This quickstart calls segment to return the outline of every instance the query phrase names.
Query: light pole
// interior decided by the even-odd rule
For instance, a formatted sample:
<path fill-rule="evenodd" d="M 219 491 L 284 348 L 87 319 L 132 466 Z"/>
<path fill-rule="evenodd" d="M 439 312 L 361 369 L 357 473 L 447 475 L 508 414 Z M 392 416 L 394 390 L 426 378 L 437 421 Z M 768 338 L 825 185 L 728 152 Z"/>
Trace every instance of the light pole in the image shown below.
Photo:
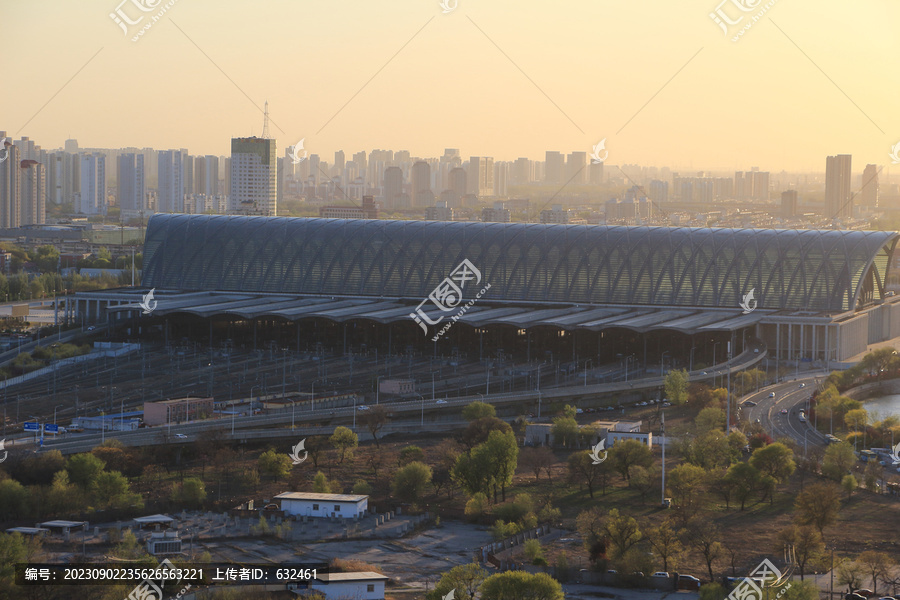
<path fill-rule="evenodd" d="M 592 359 L 587 359 L 585 363 L 584 374 L 584 387 L 588 386 L 587 385 L 587 381 L 588 365 L 589 362 L 592 366 Z"/>
<path fill-rule="evenodd" d="M 379 403 L 380 391 L 380 379 L 385 375 L 379 375 L 376 379 L 376 405 L 380 404 Z M 376 357 L 376 361 L 377 363 L 377 359 Z"/>
<path fill-rule="evenodd" d="M 53 422 L 55 426 L 57 423 L 57 408 L 65 405 L 56 405 L 54 408 L 54 418 Z"/>
<path fill-rule="evenodd" d="M 435 372 L 431 372 L 432 378 L 432 399 L 434 402 L 435 398 Z"/>
<path fill-rule="evenodd" d="M 257 388 L 261 388 L 262 387 L 260 384 L 256 384 L 258 385 L 251 386 L 250 395 L 250 406 L 251 414 L 252 414 L 254 406 L 253 399 L 253 390 Z"/>
<path fill-rule="evenodd" d="M 670 351 L 665 351 L 661 354 L 660 365 L 660 376 L 663 376 L 664 366 L 664 361 L 666 354 L 670 354 Z"/>
<path fill-rule="evenodd" d="M 696 350 L 696 346 L 692 346 L 690 353 L 690 360 L 689 371 L 693 371 L 693 361 L 694 351 Z"/>
<path fill-rule="evenodd" d="M 714 343 L 713 356 L 713 365 L 717 364 L 716 363 L 717 349 L 717 347 L 720 343 L 721 342 L 716 342 Z"/>
<path fill-rule="evenodd" d="M 291 430 L 294 431 L 294 418 L 295 400 L 292 400 L 291 404 L 292 406 L 292 415 Z"/>

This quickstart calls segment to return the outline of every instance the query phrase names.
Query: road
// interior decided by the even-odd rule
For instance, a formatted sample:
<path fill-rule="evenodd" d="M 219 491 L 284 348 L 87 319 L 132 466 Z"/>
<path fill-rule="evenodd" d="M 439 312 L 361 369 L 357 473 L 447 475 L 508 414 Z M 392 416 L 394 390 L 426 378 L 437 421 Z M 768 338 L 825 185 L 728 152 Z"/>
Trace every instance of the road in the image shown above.
<path fill-rule="evenodd" d="M 741 402 L 741 409 L 751 422 L 758 421 L 765 431 L 774 439 L 787 437 L 804 447 L 808 445 L 823 447 L 827 445 L 826 438 L 807 422 L 800 422 L 800 411 L 808 409 L 808 401 L 824 374 L 806 376 L 768 386 L 744 397 Z M 749 401 L 757 404 L 755 406 L 749 405 Z"/>

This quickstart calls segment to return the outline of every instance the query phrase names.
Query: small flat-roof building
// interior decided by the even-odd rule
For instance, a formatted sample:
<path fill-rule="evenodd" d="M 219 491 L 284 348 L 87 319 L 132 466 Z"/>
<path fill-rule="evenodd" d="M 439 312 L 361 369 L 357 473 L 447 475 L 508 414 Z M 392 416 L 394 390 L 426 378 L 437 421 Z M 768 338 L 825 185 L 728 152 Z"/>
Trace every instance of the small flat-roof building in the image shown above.
<path fill-rule="evenodd" d="M 144 402 L 144 422 L 148 425 L 162 425 L 172 423 L 180 423 L 209 418 L 213 416 L 214 410 L 214 403 L 213 398 L 200 398 L 191 397 L 187 398 L 172 399 L 154 402 Z"/>
<path fill-rule="evenodd" d="M 304 492 L 287 492 L 275 496 L 274 500 L 280 500 L 281 508 L 285 515 L 315 517 L 332 517 L 355 518 L 363 516 L 368 511 L 368 495 L 331 494 Z"/>
<path fill-rule="evenodd" d="M 146 528 L 153 528 L 159 531 L 161 527 L 167 528 L 171 527 L 174 522 L 174 518 L 161 514 L 156 514 L 147 516 L 134 518 L 133 520 L 137 528 L 141 529 Z"/>
<path fill-rule="evenodd" d="M 326 600 L 341 600 L 345 599 L 364 600 L 384 600 L 385 584 L 388 578 L 380 573 L 372 572 L 343 572 L 341 573 L 327 573 L 319 574 L 311 584 L 312 589 L 324 593 Z"/>

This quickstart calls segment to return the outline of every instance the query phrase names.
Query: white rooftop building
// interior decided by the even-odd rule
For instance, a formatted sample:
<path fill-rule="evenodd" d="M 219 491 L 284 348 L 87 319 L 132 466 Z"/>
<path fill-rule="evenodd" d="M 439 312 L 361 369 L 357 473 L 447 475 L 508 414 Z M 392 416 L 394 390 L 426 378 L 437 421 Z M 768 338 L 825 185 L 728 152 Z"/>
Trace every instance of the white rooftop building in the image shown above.
<path fill-rule="evenodd" d="M 357 518 L 362 516 L 368 511 L 368 495 L 331 494 L 304 492 L 287 492 L 275 496 L 274 500 L 280 500 L 282 510 L 286 515 L 314 517 L 330 517 Z"/>

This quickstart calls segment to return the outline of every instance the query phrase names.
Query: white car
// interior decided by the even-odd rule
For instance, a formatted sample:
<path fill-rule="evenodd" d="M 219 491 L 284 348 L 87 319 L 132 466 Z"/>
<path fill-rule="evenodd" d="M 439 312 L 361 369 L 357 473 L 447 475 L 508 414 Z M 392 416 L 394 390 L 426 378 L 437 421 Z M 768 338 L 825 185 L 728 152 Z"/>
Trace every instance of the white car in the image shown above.
<path fill-rule="evenodd" d="M 436 404 L 442 405 L 443 404 L 447 404 L 447 400 L 443 399 L 438 399 L 437 401 L 436 399 Z"/>
<path fill-rule="evenodd" d="M 776 395 L 775 392 L 770 392 L 768 396 L 770 398 L 775 398 Z"/>
<path fill-rule="evenodd" d="M 361 411 L 365 411 L 369 410 L 369 406 L 365 405 L 359 405 L 357 408 L 357 410 Z"/>
<path fill-rule="evenodd" d="M 669 578 L 670 576 L 668 572 L 654 572 L 651 577 L 656 577 Z"/>
<path fill-rule="evenodd" d="M 806 386 L 806 384 L 804 383 L 800 383 L 799 387 L 801 388 L 805 388 Z"/>
<path fill-rule="evenodd" d="M 188 436 L 184 434 L 178 433 L 176 433 L 175 436 L 176 438 L 181 439 L 187 439 Z"/>

